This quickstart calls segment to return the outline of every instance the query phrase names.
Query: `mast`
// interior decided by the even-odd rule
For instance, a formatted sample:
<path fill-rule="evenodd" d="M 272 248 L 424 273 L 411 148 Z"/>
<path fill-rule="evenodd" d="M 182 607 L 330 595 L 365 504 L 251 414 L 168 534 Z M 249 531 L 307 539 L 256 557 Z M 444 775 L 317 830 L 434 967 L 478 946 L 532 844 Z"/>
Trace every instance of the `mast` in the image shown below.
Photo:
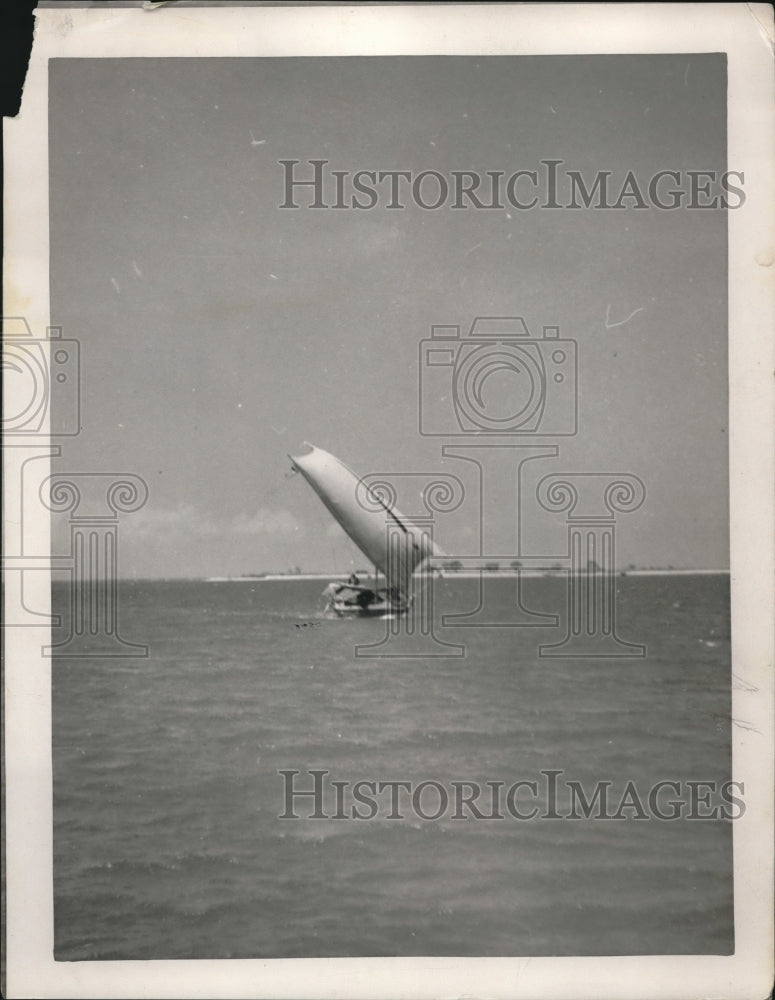
<path fill-rule="evenodd" d="M 375 496 L 371 507 L 367 509 L 358 500 L 357 491 L 360 479 L 336 457 L 315 446 L 309 445 L 310 452 L 301 456 L 289 456 L 294 466 L 304 477 L 332 515 L 364 555 L 385 577 L 388 588 L 396 588 L 403 596 L 408 596 L 411 576 L 414 570 L 426 557 L 439 554 L 427 534 L 398 511 L 389 507 Z"/>

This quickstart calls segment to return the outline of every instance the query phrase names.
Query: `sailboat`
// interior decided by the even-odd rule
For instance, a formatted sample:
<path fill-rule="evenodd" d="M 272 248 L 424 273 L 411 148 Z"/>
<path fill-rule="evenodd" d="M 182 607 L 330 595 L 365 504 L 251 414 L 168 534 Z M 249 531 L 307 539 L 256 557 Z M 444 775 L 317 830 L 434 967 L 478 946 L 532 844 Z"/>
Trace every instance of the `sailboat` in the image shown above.
<path fill-rule="evenodd" d="M 441 555 L 428 533 L 387 503 L 374 491 L 368 490 L 359 478 L 340 460 L 322 449 L 305 442 L 310 451 L 300 456 L 289 456 L 294 470 L 300 472 L 331 514 L 376 569 L 374 587 L 363 585 L 354 573 L 347 582 L 331 581 L 324 592 L 328 600 L 327 609 L 342 617 L 394 617 L 407 613 L 412 603 L 412 574 L 428 558 Z M 379 572 L 385 577 L 385 586 L 379 589 L 376 578 Z M 368 502 L 362 502 L 365 494 Z"/>

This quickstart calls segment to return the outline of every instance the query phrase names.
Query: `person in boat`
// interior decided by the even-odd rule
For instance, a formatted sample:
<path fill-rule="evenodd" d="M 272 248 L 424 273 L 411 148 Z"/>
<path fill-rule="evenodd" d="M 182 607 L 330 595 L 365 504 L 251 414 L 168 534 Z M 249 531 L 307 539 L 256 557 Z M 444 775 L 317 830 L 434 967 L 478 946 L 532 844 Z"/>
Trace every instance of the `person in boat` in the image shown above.
<path fill-rule="evenodd" d="M 388 597 L 391 603 L 397 606 L 401 606 L 404 602 L 400 590 L 396 587 L 391 587 L 387 592 Z"/>
<path fill-rule="evenodd" d="M 365 609 L 376 600 L 376 595 L 371 589 L 361 589 L 356 598 L 356 603 L 360 608 Z"/>
<path fill-rule="evenodd" d="M 349 586 L 359 586 L 359 580 L 356 574 L 352 573 L 348 579 L 346 584 L 333 582 L 329 583 L 324 593 L 329 597 L 338 595 L 347 590 Z"/>

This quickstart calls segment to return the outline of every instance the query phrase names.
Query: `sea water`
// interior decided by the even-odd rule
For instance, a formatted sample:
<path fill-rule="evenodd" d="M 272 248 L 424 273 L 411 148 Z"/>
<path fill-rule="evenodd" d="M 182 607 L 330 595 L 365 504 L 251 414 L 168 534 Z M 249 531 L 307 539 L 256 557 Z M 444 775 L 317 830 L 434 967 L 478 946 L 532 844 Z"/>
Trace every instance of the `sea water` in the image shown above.
<path fill-rule="evenodd" d="M 645 797 L 657 781 L 676 780 L 685 798 L 687 781 L 727 781 L 731 776 L 731 691 L 728 576 L 617 577 L 617 631 L 623 640 L 646 645 L 645 657 L 567 659 L 540 657 L 537 647 L 563 638 L 564 619 L 554 628 L 435 628 L 441 640 L 465 646 L 464 656 L 357 656 L 354 649 L 384 640 L 388 624 L 382 620 L 328 620 L 321 611 L 321 581 L 123 582 L 120 587 L 120 629 L 125 640 L 149 645 L 147 658 L 54 658 L 53 703 L 55 954 L 58 960 L 442 955 L 515 956 L 730 953 L 733 949 L 732 827 L 730 818 L 664 820 L 626 808 L 618 818 L 567 818 L 567 780 L 577 780 L 587 793 L 609 781 L 615 802 L 628 781 Z M 350 791 L 356 781 L 435 782 L 447 791 L 457 782 L 497 782 L 535 781 L 514 804 L 547 812 L 547 772 L 559 772 L 558 818 L 516 819 L 500 800 L 502 818 L 453 817 L 453 808 L 430 820 L 402 801 L 400 818 L 391 819 L 384 795 L 373 820 L 353 819 Z M 329 784 L 323 819 L 312 819 L 313 797 L 292 799 L 296 819 L 285 818 L 288 771 L 298 771 L 293 789 L 314 789 L 312 769 L 346 785 L 341 819 Z M 564 579 L 525 580 L 523 598 L 528 606 L 563 613 Z M 436 610 L 476 608 L 478 581 L 442 580 Z M 504 610 L 514 605 L 514 579 L 487 581 Z M 55 604 L 67 623 L 68 589 L 55 585 Z M 429 788 L 420 811 L 431 816 L 440 801 Z"/>

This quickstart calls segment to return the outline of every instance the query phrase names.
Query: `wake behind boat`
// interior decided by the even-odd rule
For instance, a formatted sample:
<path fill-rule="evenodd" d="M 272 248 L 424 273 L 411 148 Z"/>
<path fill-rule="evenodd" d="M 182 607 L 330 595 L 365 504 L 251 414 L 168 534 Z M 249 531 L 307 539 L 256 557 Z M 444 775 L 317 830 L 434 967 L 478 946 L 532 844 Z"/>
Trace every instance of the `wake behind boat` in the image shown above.
<path fill-rule="evenodd" d="M 354 573 L 346 583 L 331 582 L 324 592 L 328 602 L 328 609 L 343 617 L 392 617 L 406 613 L 412 604 L 412 574 L 426 559 L 441 554 L 428 534 L 366 487 L 360 479 L 336 457 L 321 449 L 306 443 L 311 450 L 302 456 L 290 456 L 294 469 L 302 474 L 329 511 L 351 539 L 385 579 L 385 587 L 377 587 L 376 574 L 374 588 L 363 585 Z"/>

